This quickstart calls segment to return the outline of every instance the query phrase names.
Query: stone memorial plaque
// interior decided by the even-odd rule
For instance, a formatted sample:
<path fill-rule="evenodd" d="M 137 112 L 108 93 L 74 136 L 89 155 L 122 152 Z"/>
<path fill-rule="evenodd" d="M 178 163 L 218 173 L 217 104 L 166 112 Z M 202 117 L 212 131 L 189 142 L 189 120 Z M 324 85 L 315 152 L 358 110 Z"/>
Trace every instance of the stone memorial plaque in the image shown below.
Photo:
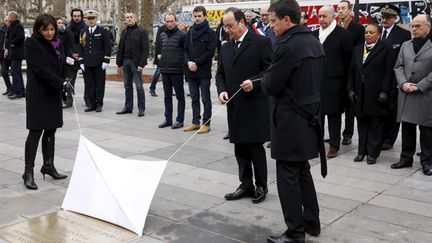
<path fill-rule="evenodd" d="M 18 224 L 6 227 L 0 229 L 0 243 L 3 240 L 14 243 L 86 243 L 90 242 L 107 243 L 128 242 L 139 238 L 139 236 L 128 230 L 104 221 L 83 215 L 62 210 L 56 212 L 27 220 Z"/>

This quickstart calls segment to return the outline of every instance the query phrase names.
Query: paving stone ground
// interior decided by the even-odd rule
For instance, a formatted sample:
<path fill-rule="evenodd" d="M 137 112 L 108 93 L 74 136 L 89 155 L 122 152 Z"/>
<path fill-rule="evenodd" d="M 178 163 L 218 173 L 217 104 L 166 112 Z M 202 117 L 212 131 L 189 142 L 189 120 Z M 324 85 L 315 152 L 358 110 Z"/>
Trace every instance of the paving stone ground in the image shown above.
<path fill-rule="evenodd" d="M 282 233 L 285 227 L 276 189 L 275 162 L 270 158 L 268 149 L 269 194 L 265 201 L 257 205 L 252 204 L 249 198 L 230 202 L 224 200 L 224 194 L 233 191 L 238 185 L 237 167 L 232 144 L 222 138 L 227 131 L 226 111 L 223 107 L 211 122 L 211 133 L 196 136 L 169 162 L 153 200 L 144 230 L 145 236 L 136 241 L 153 243 L 164 242 L 210 243 L 215 242 L 265 242 L 268 235 Z M 329 174 L 326 179 L 321 178 L 318 160 L 311 161 L 313 174 L 318 194 L 321 214 L 322 232 L 319 237 L 307 237 L 310 242 L 430 242 L 432 238 L 432 177 L 423 176 L 417 156 L 413 168 L 390 170 L 390 164 L 398 159 L 400 151 L 400 139 L 393 150 L 383 152 L 375 165 L 352 162 L 356 154 L 357 135 L 354 136 L 352 145 L 342 146 L 338 157 L 329 160 Z M 124 158 L 152 160 L 167 159 L 192 134 L 168 128 L 160 129 L 156 126 L 163 120 L 163 98 L 162 83 L 157 84 L 158 97 L 148 96 L 149 84 L 145 84 L 146 100 L 145 116 L 139 119 L 136 107 L 133 114 L 118 115 L 114 113 L 122 108 L 124 101 L 124 88 L 121 82 L 107 82 L 103 113 L 84 113 L 83 90 L 83 81 L 81 77 L 77 81 L 76 103 L 84 136 L 108 151 Z M 25 126 L 25 99 L 9 100 L 3 95 L 0 100 L 0 228 L 18 223 L 30 218 L 56 211 L 60 208 L 69 180 L 55 181 L 47 177 L 45 181 L 39 171 L 42 161 L 40 150 L 36 159 L 35 178 L 40 190 L 30 191 L 23 188 L 21 176 L 24 168 L 24 144 L 27 133 Z M 64 111 L 64 127 L 58 130 L 56 137 L 56 147 L 55 164 L 62 173 L 71 174 L 78 144 L 79 133 L 73 108 Z M 190 98 L 187 96 L 185 125 L 191 124 L 191 111 Z M 212 85 L 213 113 L 222 107 L 217 101 L 215 86 Z M 5 88 L 2 82 L 0 88 L 2 93 Z"/>

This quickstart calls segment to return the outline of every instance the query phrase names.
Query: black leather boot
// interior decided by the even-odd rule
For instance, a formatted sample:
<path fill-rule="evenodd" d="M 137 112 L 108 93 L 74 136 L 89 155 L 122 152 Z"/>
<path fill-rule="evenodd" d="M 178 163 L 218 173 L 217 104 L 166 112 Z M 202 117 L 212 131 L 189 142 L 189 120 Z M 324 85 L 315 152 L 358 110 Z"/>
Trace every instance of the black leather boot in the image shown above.
<path fill-rule="evenodd" d="M 41 173 L 43 174 L 44 180 L 45 178 L 45 174 L 46 174 L 50 175 L 53 179 L 59 180 L 57 179 L 63 179 L 67 177 L 67 175 L 59 174 L 54 166 L 53 159 L 54 161 L 54 154 L 55 140 L 54 136 L 50 136 L 52 137 L 43 137 L 42 140 L 42 147 L 43 161 L 43 165 L 41 169 Z"/>
<path fill-rule="evenodd" d="M 22 177 L 24 181 L 24 185 L 25 185 L 27 189 L 33 190 L 37 190 L 39 188 L 38 187 L 35 183 L 34 178 L 34 174 L 33 170 L 34 166 L 34 161 L 36 156 L 38 144 L 34 144 L 32 143 L 26 142 L 25 147 L 25 169 L 24 173 Z"/>

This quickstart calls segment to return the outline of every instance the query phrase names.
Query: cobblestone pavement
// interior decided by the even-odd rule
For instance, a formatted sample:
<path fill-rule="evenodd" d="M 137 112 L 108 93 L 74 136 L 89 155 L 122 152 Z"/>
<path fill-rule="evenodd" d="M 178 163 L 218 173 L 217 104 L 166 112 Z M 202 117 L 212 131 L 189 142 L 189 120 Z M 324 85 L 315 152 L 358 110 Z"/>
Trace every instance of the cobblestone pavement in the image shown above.
<path fill-rule="evenodd" d="M 197 242 L 201 243 L 218 242 L 265 242 L 267 235 L 283 233 L 285 227 L 276 189 L 275 163 L 268 154 L 269 194 L 265 201 L 254 206 L 249 198 L 236 201 L 224 201 L 224 194 L 233 191 L 238 185 L 237 167 L 232 144 L 221 138 L 227 133 L 226 112 L 223 107 L 221 111 L 213 120 L 210 133 L 196 136 L 169 162 L 153 200 L 144 230 L 146 235 L 134 242 Z M 432 238 L 432 177 L 423 176 L 417 156 L 413 168 L 390 170 L 390 164 L 398 159 L 400 150 L 400 139 L 393 150 L 383 152 L 375 165 L 352 162 L 356 154 L 357 135 L 352 145 L 342 146 L 338 157 L 329 160 L 329 174 L 326 179 L 320 178 L 318 160 L 311 161 L 313 174 L 318 192 L 323 233 L 318 237 L 308 237 L 309 242 L 429 242 Z M 124 158 L 152 160 L 166 159 L 192 134 L 168 128 L 159 129 L 158 125 L 163 119 L 163 94 L 161 82 L 157 87 L 158 98 L 148 95 L 149 84 L 145 84 L 146 98 L 145 117 L 139 118 L 136 107 L 133 114 L 119 115 L 114 113 L 122 108 L 124 100 L 124 88 L 121 82 L 107 82 L 104 107 L 102 113 L 84 113 L 83 90 L 83 81 L 80 77 L 77 81 L 76 103 L 84 136 L 108 151 Z M 25 99 L 9 100 L 3 95 L 0 100 L 0 228 L 58 210 L 62 202 L 69 180 L 54 181 L 50 178 L 45 180 L 39 172 L 42 161 L 40 150 L 36 159 L 35 178 L 40 190 L 30 191 L 23 188 L 21 176 L 24 168 L 24 144 L 27 133 L 25 126 Z M 79 134 L 73 108 L 64 111 L 64 127 L 57 131 L 55 165 L 62 173 L 71 174 L 78 144 Z M 217 101 L 215 88 L 212 84 L 213 113 L 222 107 Z M 187 97 L 185 126 L 191 123 L 190 98 Z M 3 82 L 0 86 L 1 91 L 5 90 Z"/>

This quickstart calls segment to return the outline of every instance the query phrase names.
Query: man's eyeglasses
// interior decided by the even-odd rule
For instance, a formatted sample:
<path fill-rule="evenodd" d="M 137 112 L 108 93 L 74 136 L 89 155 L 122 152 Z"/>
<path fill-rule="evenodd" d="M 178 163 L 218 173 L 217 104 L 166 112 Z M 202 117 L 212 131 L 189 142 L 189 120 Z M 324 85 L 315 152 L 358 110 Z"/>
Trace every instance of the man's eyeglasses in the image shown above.
<path fill-rule="evenodd" d="M 238 23 L 234 23 L 236 24 L 229 24 L 223 25 L 223 28 L 226 29 L 231 29 L 235 27 Z"/>

